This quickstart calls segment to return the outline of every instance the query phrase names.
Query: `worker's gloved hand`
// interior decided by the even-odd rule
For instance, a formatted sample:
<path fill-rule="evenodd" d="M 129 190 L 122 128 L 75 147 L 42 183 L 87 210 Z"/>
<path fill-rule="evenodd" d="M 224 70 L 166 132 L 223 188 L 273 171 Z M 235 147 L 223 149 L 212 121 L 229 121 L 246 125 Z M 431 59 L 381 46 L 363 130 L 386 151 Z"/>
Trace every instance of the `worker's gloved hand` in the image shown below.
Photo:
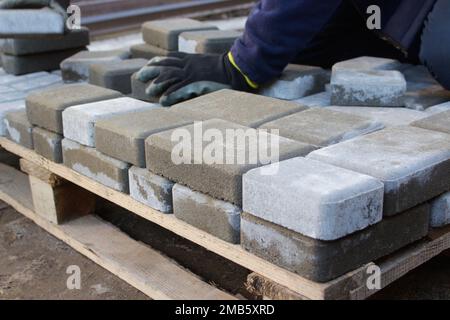
<path fill-rule="evenodd" d="M 168 106 L 205 94 L 215 91 L 227 88 L 243 91 L 250 91 L 258 87 L 251 80 L 244 76 L 234 63 L 230 59 L 230 54 L 217 55 L 209 54 L 194 54 L 176 53 L 166 57 L 158 57 L 151 59 L 147 66 L 141 69 L 137 75 L 137 79 L 145 83 L 152 81 L 146 89 L 146 94 L 152 98 L 156 98 L 160 97 L 160 103 L 164 106 Z"/>
<path fill-rule="evenodd" d="M 47 7 L 57 12 L 62 15 L 65 20 L 67 19 L 67 13 L 65 9 L 55 0 L 0 0 L 0 9 L 37 9 Z"/>

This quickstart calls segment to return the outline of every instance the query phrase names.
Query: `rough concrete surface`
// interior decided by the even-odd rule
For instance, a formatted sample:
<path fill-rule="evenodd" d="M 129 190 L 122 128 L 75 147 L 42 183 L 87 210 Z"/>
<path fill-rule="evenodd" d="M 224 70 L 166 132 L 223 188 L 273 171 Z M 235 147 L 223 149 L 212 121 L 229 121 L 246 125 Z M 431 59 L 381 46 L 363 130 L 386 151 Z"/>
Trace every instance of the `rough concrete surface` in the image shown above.
<path fill-rule="evenodd" d="M 181 52 L 196 54 L 197 53 L 220 54 L 227 53 L 230 49 L 237 38 L 241 36 L 243 32 L 232 30 L 203 30 L 205 31 L 184 32 L 179 35 L 178 50 Z"/>
<path fill-rule="evenodd" d="M 307 107 L 313 108 L 329 106 L 331 105 L 331 93 L 327 91 L 326 91 L 319 93 L 294 100 L 292 101 L 294 102 Z"/>
<path fill-rule="evenodd" d="M 26 100 L 27 114 L 30 122 L 34 125 L 62 134 L 63 130 L 62 112 L 67 108 L 73 106 L 87 103 L 116 98 L 123 96 L 119 92 L 87 84 L 73 84 L 71 85 L 66 85 L 56 88 L 44 90 L 30 94 Z"/>
<path fill-rule="evenodd" d="M 4 103 L 0 103 L 0 136 L 5 136 L 7 133 L 7 128 L 4 121 L 7 113 L 22 110 L 26 109 L 25 108 L 25 104 L 23 100 L 18 100 L 16 101 L 8 102 Z"/>
<path fill-rule="evenodd" d="M 130 113 L 158 108 L 156 107 L 158 106 L 131 98 L 125 97 L 93 102 L 69 107 L 64 110 L 62 115 L 64 136 L 81 144 L 92 147 L 95 147 L 95 123 L 100 120 L 109 118 L 120 115 L 125 116 Z"/>
<path fill-rule="evenodd" d="M 128 164 L 100 153 L 94 148 L 86 147 L 68 139 L 63 139 L 62 144 L 64 165 L 106 186 L 124 193 L 128 193 L 129 188 L 128 171 L 130 165 Z"/>
<path fill-rule="evenodd" d="M 128 114 L 127 117 L 117 116 L 110 119 L 98 121 L 95 126 L 96 148 L 101 152 L 117 159 L 142 167 L 146 167 L 145 154 L 145 139 L 153 134 L 183 126 L 193 123 L 196 119 L 185 115 L 181 115 L 166 108 L 155 109 Z"/>
<path fill-rule="evenodd" d="M 174 105 L 171 109 L 178 112 L 187 111 L 191 114 L 197 115 L 204 120 L 216 118 L 224 120 L 245 126 L 255 128 L 267 122 L 307 109 L 307 108 L 292 102 L 257 95 L 253 94 L 225 89 Z"/>
<path fill-rule="evenodd" d="M 7 137 L 11 140 L 29 149 L 33 149 L 33 135 L 32 137 L 33 126 L 29 122 L 26 113 L 25 109 L 21 110 L 12 112 L 6 114 L 5 119 L 5 124 L 7 133 Z"/>
<path fill-rule="evenodd" d="M 244 249 L 277 265 L 296 273 L 313 281 L 324 282 L 334 279 L 365 264 L 387 255 L 407 245 L 424 237 L 428 234 L 429 218 L 430 209 L 428 205 L 423 205 L 392 217 L 383 219 L 380 223 L 376 224 L 371 227 L 336 241 L 323 241 L 312 239 L 243 212 L 241 222 L 241 245 Z"/>
<path fill-rule="evenodd" d="M 146 43 L 141 43 L 143 44 L 137 44 L 130 47 L 130 51 L 132 56 L 134 59 L 139 58 L 141 58 L 149 60 L 155 57 L 160 56 L 166 56 L 168 55 L 172 52 Z"/>
<path fill-rule="evenodd" d="M 147 168 L 153 172 L 169 179 L 216 198 L 242 206 L 242 175 L 249 170 L 270 162 L 270 155 L 280 154 L 278 159 L 272 158 L 275 162 L 299 156 L 304 156 L 314 150 L 313 146 L 270 134 L 222 120 L 214 119 L 155 134 L 146 139 L 146 154 Z M 201 134 L 214 133 L 210 141 Z M 174 162 L 172 155 L 182 155 L 182 158 L 176 157 Z M 245 140 L 244 135 L 251 138 Z"/>
<path fill-rule="evenodd" d="M 216 27 L 203 22 L 185 18 L 174 18 L 170 19 L 150 21 L 143 24 L 142 27 L 143 38 L 146 43 L 171 51 L 178 51 L 178 38 L 181 33 L 189 31 L 212 30 L 218 29 Z"/>
<path fill-rule="evenodd" d="M 16 37 L 43 34 L 63 34 L 65 22 L 62 16 L 55 11 L 46 8 L 42 9 L 9 9 L 0 11 L 0 37 Z"/>
<path fill-rule="evenodd" d="M 90 66 L 89 73 L 89 83 L 114 90 L 118 91 L 124 94 L 129 94 L 132 92 L 131 81 L 131 76 L 136 72 L 146 65 L 148 61 L 145 59 L 130 59 L 125 61 L 100 64 L 95 64 Z"/>
<path fill-rule="evenodd" d="M 243 210 L 255 216 L 315 239 L 329 241 L 339 239 L 377 223 L 381 221 L 383 213 L 383 184 L 378 180 L 368 176 L 313 160 L 302 158 L 293 158 L 271 166 L 277 166 L 275 175 L 268 175 L 264 173 L 264 167 L 251 170 L 243 175 Z"/>
<path fill-rule="evenodd" d="M 34 148 L 35 152 L 44 157 L 54 162 L 58 163 L 62 163 L 63 159 L 61 142 L 63 138 L 62 135 L 40 128 L 36 127 L 32 130 Z"/>
<path fill-rule="evenodd" d="M 385 183 L 384 215 L 389 216 L 401 212 L 433 198 L 450 189 L 450 135 L 442 133 L 409 126 L 400 126 L 386 129 L 318 150 L 310 154 L 308 158 L 322 161 L 351 170 L 372 176 Z"/>
<path fill-rule="evenodd" d="M 415 121 L 412 125 L 418 127 L 430 130 L 439 131 L 445 133 L 450 134 L 450 110 L 446 111 L 444 111 L 420 120 Z"/>
<path fill-rule="evenodd" d="M 236 244 L 240 243 L 240 216 L 242 211 L 239 207 L 227 202 L 215 199 L 207 195 L 192 190 L 177 183 L 173 188 L 173 203 L 174 213 L 176 217 L 199 229 L 207 232 L 225 241 Z"/>
<path fill-rule="evenodd" d="M 322 147 L 327 146 L 351 139 L 359 136 L 383 129 L 384 125 L 380 122 L 361 116 L 351 115 L 347 113 L 335 111 L 325 108 L 315 108 L 290 115 L 264 124 L 259 128 L 270 130 L 279 130 L 279 134 L 284 137 L 294 140 Z"/>
<path fill-rule="evenodd" d="M 89 79 L 89 69 L 90 65 L 95 64 L 107 63 L 114 62 L 119 62 L 126 59 L 130 58 L 130 52 L 126 50 L 110 50 L 108 51 L 82 51 L 68 58 L 61 62 L 60 67 L 62 71 L 62 77 L 65 82 L 72 82 L 85 81 Z"/>
<path fill-rule="evenodd" d="M 148 170 L 133 166 L 129 170 L 129 180 L 130 184 L 129 188 L 131 197 L 136 200 L 156 210 L 166 213 L 173 213 L 172 204 L 172 190 L 174 183 L 167 179 L 154 174 Z"/>

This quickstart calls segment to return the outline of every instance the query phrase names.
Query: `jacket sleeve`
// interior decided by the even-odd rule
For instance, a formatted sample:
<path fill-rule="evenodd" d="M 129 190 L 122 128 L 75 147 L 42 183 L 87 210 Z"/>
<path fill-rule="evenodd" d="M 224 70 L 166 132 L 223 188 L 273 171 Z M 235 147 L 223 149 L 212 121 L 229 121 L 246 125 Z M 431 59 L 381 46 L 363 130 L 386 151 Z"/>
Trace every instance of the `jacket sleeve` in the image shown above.
<path fill-rule="evenodd" d="M 261 84 L 265 83 L 279 76 L 288 63 L 292 61 L 325 26 L 333 16 L 343 0 L 261 0 L 253 9 L 247 21 L 244 35 L 236 40 L 231 50 L 231 54 L 240 70 L 254 82 Z"/>

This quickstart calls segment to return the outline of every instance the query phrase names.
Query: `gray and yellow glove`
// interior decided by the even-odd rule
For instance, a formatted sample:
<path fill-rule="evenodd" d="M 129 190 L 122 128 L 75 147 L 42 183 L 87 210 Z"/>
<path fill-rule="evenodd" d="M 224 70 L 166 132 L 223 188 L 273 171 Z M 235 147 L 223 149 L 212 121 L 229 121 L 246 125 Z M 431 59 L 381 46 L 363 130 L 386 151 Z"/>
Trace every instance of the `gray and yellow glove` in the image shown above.
<path fill-rule="evenodd" d="M 158 57 L 154 58 L 143 68 L 137 73 L 137 79 L 145 83 L 151 81 L 146 90 L 146 94 L 153 98 L 160 98 L 160 103 L 164 106 L 169 106 L 205 94 L 215 91 L 228 88 L 243 91 L 252 91 L 258 86 L 242 73 L 235 63 L 231 53 L 221 55 L 209 54 L 194 54 L 176 53 L 166 57 Z"/>

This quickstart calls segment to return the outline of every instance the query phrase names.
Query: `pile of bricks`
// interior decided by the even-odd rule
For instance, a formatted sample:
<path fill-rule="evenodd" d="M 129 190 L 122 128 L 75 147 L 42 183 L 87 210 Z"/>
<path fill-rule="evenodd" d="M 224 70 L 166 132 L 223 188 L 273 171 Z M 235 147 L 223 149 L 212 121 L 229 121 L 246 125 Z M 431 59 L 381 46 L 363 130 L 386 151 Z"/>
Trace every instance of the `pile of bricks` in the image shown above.
<path fill-rule="evenodd" d="M 74 30 L 65 30 L 65 21 L 62 15 L 49 9 L 9 9 L 0 11 L 0 42 L 1 62 L 5 71 L 10 74 L 19 75 L 33 73 L 41 71 L 50 71 L 58 69 L 61 61 L 84 49 L 89 43 L 89 30 L 85 28 Z M 63 0 L 59 1 L 65 9 L 69 5 L 69 1 Z"/>
<path fill-rule="evenodd" d="M 426 236 L 430 229 L 450 224 L 450 97 L 423 68 L 401 64 L 392 60 L 363 57 L 335 65 L 331 73 L 323 69 L 303 66 L 290 66 L 282 77 L 258 94 L 222 90 L 166 108 L 144 101 L 123 96 L 121 92 L 85 83 L 59 86 L 32 93 L 26 98 L 26 111 L 6 114 L 5 130 L 11 139 L 100 183 L 124 193 L 152 208 L 180 219 L 227 242 L 241 245 L 245 250 L 314 281 L 326 282 L 395 251 Z M 196 162 L 194 154 L 177 153 L 192 159 L 195 163 L 175 163 L 172 156 L 179 146 L 174 136 L 184 135 L 195 151 L 208 149 L 210 139 L 195 141 L 200 123 L 203 132 L 213 128 L 216 135 L 224 137 L 231 130 L 253 134 L 257 140 L 239 145 L 224 143 L 218 145 L 218 154 L 235 154 L 254 143 L 261 149 L 254 162 Z M 168 31 L 168 24 L 149 23 L 145 28 L 144 39 L 160 49 L 178 50 L 178 36 L 184 30 Z M 268 164 L 261 154 L 271 154 L 273 145 L 259 142 L 277 140 L 278 160 Z M 158 27 L 167 31 L 163 38 Z"/>

